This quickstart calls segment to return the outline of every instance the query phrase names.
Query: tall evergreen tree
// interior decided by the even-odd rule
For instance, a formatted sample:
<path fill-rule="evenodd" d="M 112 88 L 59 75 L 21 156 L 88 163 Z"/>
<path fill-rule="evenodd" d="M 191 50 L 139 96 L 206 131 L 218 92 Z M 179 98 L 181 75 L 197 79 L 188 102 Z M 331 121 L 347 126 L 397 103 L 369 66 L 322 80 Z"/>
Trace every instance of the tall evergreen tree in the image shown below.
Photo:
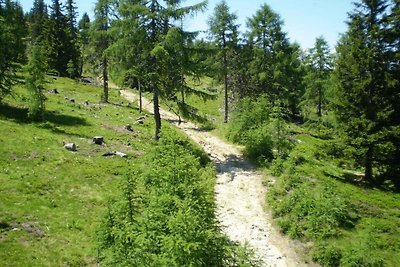
<path fill-rule="evenodd" d="M 45 58 L 44 49 L 39 42 L 32 46 L 29 58 L 28 67 L 28 75 L 26 81 L 26 86 L 28 90 L 31 94 L 31 101 L 28 116 L 34 120 L 41 121 L 45 120 L 44 119 L 45 103 L 44 86 L 45 82 L 45 77 L 47 70 L 46 62 Z"/>
<path fill-rule="evenodd" d="M 327 42 L 322 36 L 316 39 L 314 47 L 309 50 L 306 56 L 307 74 L 305 78 L 306 90 L 304 95 L 303 108 L 303 112 L 307 113 L 309 112 L 305 110 L 316 107 L 316 110 L 312 112 L 317 115 L 318 118 L 321 118 L 323 111 L 325 105 L 327 100 L 326 97 L 329 84 L 329 80 L 333 69 L 333 58 L 330 52 L 329 46 Z"/>
<path fill-rule="evenodd" d="M 278 14 L 273 11 L 267 4 L 263 4 L 253 17 L 249 18 L 247 25 L 249 29 L 247 33 L 249 43 L 252 48 L 253 52 L 252 60 L 249 66 L 249 71 L 251 78 L 252 88 L 255 95 L 266 94 L 274 105 L 282 105 L 286 108 L 286 112 L 290 112 L 294 117 L 297 113 L 297 109 L 299 98 L 303 92 L 302 84 L 303 72 L 300 60 L 300 49 L 298 45 L 294 44 L 290 44 L 285 32 L 282 31 L 283 22 Z"/>
<path fill-rule="evenodd" d="M 81 20 L 78 23 L 78 37 L 80 45 L 80 56 L 81 54 L 80 61 L 79 72 L 79 76 L 81 76 L 83 72 L 84 63 L 88 61 L 89 57 L 90 30 L 91 24 L 90 19 L 87 13 L 85 12 L 82 16 Z"/>
<path fill-rule="evenodd" d="M 398 62 L 393 49 L 398 49 L 392 46 L 398 36 L 392 39 L 394 42 L 389 42 L 385 37 L 387 32 L 393 32 L 395 25 L 388 23 L 390 16 L 390 10 L 389 1 L 379 0 L 363 0 L 355 4 L 355 9 L 350 15 L 347 32 L 343 37 L 337 48 L 338 56 L 335 75 L 338 82 L 338 95 L 337 113 L 348 142 L 356 150 L 357 162 L 365 168 L 365 181 L 380 183 L 382 175 L 394 168 L 398 170 L 399 162 L 393 158 L 398 152 L 399 138 L 400 134 L 398 116 L 395 112 L 399 110 L 397 105 L 400 101 L 399 77 L 396 73 Z M 399 184 L 398 180 L 394 181 Z"/>
<path fill-rule="evenodd" d="M 182 42 L 185 38 L 185 35 L 181 28 L 177 26 L 182 18 L 188 14 L 193 13 L 203 8 L 206 3 L 203 2 L 193 6 L 183 7 L 180 5 L 182 1 L 159 1 L 155 0 L 147 1 L 139 1 L 122 1 L 120 7 L 120 14 L 122 18 L 120 23 L 124 30 L 117 41 L 115 51 L 121 51 L 120 48 L 125 48 L 128 43 L 131 48 L 123 52 L 128 56 L 122 61 L 128 66 L 126 74 L 141 78 L 139 79 L 142 86 L 153 93 L 154 116 L 155 122 L 155 140 L 159 139 L 161 127 L 161 119 L 159 109 L 159 103 L 160 99 L 176 99 L 176 92 L 181 92 L 183 87 L 182 77 L 182 67 L 186 58 L 182 49 Z M 130 59 L 132 60 L 132 64 L 129 64 Z M 132 59 L 133 55 L 137 59 Z"/>
<path fill-rule="evenodd" d="M 51 11 L 49 22 L 46 31 L 45 37 L 44 44 L 47 50 L 47 55 L 46 55 L 49 67 L 51 71 L 55 71 L 59 75 L 64 76 L 68 75 L 67 69 L 70 56 L 68 52 L 70 44 L 68 34 L 68 25 L 66 17 L 63 13 L 63 8 L 59 1 L 60 0 L 52 0 Z"/>
<path fill-rule="evenodd" d="M 24 38 L 26 35 L 26 24 L 22 8 L 19 3 L 9 0 L 0 1 L 0 76 L 0 102 L 4 96 L 11 93 L 12 86 L 17 80 L 16 72 L 20 69 L 20 65 L 25 62 L 25 55 L 26 45 Z"/>
<path fill-rule="evenodd" d="M 101 66 L 103 85 L 103 93 L 101 99 L 102 102 L 107 103 L 108 101 L 109 87 L 108 62 L 109 60 L 107 56 L 106 51 L 110 44 L 111 36 L 109 30 L 111 26 L 111 18 L 113 10 L 112 4 L 113 4 L 111 0 L 98 0 L 95 7 L 95 19 L 93 23 L 92 37 L 92 41 L 94 46 L 96 56 L 97 54 L 101 61 Z"/>
<path fill-rule="evenodd" d="M 75 6 L 75 2 L 72 0 L 67 0 L 66 7 L 65 5 L 66 13 L 67 29 L 66 29 L 68 45 L 68 60 L 67 71 L 71 78 L 76 77 L 80 75 L 80 65 L 81 59 L 80 44 L 78 40 L 78 29 L 76 19 L 78 14 L 76 11 L 77 7 Z"/>
<path fill-rule="evenodd" d="M 220 69 L 220 73 L 222 74 L 224 81 L 224 122 L 227 123 L 228 121 L 229 106 L 228 91 L 229 87 L 228 82 L 228 64 L 229 66 L 228 58 L 229 50 L 236 46 L 238 41 L 238 26 L 236 23 L 237 15 L 233 13 L 230 13 L 229 8 L 225 0 L 223 0 L 215 7 L 213 16 L 208 21 L 210 32 L 215 42 L 219 48 L 219 55 L 222 60 L 222 66 Z"/>
<path fill-rule="evenodd" d="M 45 0 L 35 0 L 33 4 L 33 6 L 29 14 L 28 15 L 28 19 L 30 31 L 30 38 L 31 43 L 35 43 L 37 39 L 43 39 L 43 36 L 45 32 L 46 26 L 48 22 L 48 12 L 47 7 L 44 1 Z"/>

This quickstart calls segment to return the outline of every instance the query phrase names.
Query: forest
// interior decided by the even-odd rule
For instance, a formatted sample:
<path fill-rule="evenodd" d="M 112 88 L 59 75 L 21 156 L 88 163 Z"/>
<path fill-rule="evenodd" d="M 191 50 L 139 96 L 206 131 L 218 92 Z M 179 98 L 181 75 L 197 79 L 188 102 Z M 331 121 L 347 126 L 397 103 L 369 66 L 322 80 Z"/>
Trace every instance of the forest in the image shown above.
<path fill-rule="evenodd" d="M 185 19 L 207 10 L 207 0 L 187 7 L 181 0 L 96 0 L 92 21 L 86 12 L 78 17 L 76 2 L 53 0 L 49 6 L 42 0 L 34 0 L 31 10 L 24 10 L 17 0 L 0 0 L 0 152 L 4 155 L 0 161 L 0 182 L 5 186 L 0 192 L 0 266 L 34 266 L 53 265 L 78 266 L 265 266 L 257 257 L 257 252 L 231 241 L 224 233 L 217 217 L 214 191 L 218 167 L 201 148 L 162 118 L 162 110 L 168 110 L 176 116 L 178 125 L 186 121 L 196 123 L 199 132 L 208 132 L 242 148 L 243 155 L 265 178 L 265 207 L 272 213 L 273 223 L 285 236 L 300 241 L 305 260 L 325 266 L 400 266 L 400 18 L 400 2 L 396 0 L 356 0 L 347 19 L 347 29 L 334 47 L 330 47 L 323 36 L 316 38 L 313 48 L 305 50 L 288 38 L 282 18 L 266 2 L 247 20 L 246 30 L 240 33 L 237 15 L 229 9 L 229 1 L 219 1 L 208 21 L 207 38 L 186 30 Z M 129 149 L 126 161 L 112 161 L 96 157 L 96 153 L 106 153 L 107 146 L 94 149 L 82 141 L 100 134 L 108 137 L 110 149 Z M 77 157 L 56 148 L 61 139 L 81 143 Z M 137 101 L 124 105 L 127 101 L 116 88 L 133 92 Z M 128 133 L 119 127 L 134 116 L 140 117 Z M 70 213 L 67 226 L 61 227 L 64 212 Z M 152 110 L 146 110 L 147 98 L 152 101 Z M 44 253 L 55 243 L 49 257 Z M 81 106 L 77 99 L 86 100 Z"/>

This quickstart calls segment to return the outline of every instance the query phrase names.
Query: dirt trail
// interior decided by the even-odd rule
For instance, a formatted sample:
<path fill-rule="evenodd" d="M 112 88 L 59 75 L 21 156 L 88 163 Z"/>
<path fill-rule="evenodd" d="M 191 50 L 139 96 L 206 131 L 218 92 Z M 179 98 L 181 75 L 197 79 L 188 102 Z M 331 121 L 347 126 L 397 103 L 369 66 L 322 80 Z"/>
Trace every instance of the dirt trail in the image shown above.
<path fill-rule="evenodd" d="M 236 241 L 242 244 L 246 244 L 255 251 L 256 256 L 262 259 L 266 264 L 266 266 L 311 266 L 302 262 L 296 252 L 292 243 L 278 233 L 271 224 L 271 218 L 264 209 L 266 187 L 262 184 L 263 178 L 243 156 L 238 147 L 225 142 L 207 132 L 201 131 L 192 123 L 188 122 L 184 122 L 179 125 L 176 122 L 175 125 L 186 133 L 191 139 L 200 144 L 203 148 L 210 156 L 217 169 L 217 184 L 215 189 L 217 208 L 217 217 L 223 227 L 223 230 L 232 241 Z M 165 110 L 160 110 L 161 117 L 172 122 L 177 121 L 177 116 Z M 133 102 L 137 100 L 137 96 L 131 92 L 123 90 L 120 95 Z M 152 112 L 153 108 L 150 102 L 145 99 L 143 102 L 144 108 Z"/>

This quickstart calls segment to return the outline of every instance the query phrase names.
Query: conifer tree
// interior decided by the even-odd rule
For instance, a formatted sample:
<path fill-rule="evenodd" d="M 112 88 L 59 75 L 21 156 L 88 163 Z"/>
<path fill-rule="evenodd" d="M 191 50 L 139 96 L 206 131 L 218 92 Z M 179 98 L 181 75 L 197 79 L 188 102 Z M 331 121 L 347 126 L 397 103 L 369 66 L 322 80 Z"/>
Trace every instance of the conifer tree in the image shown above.
<path fill-rule="evenodd" d="M 394 24 L 387 23 L 391 17 L 390 10 L 395 11 L 395 8 L 390 9 L 389 1 L 379 0 L 363 0 L 356 4 L 348 23 L 348 30 L 341 40 L 337 48 L 338 56 L 335 74 L 338 84 L 338 93 L 337 114 L 348 143 L 354 148 L 358 164 L 364 167 L 365 173 L 365 180 L 369 182 L 381 183 L 382 174 L 387 173 L 394 169 L 399 169 L 398 157 L 396 162 L 394 158 L 398 152 L 399 138 L 400 134 L 398 116 L 398 103 L 400 102 L 399 77 L 395 72 L 398 65 L 398 60 L 393 52 L 397 49 L 393 45 L 398 39 L 398 32 Z M 397 32 L 397 37 L 393 38 L 393 42 L 389 42 L 385 37 L 387 32 Z M 398 179 L 398 174 L 387 179 Z M 399 180 L 393 180 L 398 184 Z"/>
<path fill-rule="evenodd" d="M 327 101 L 326 96 L 329 84 L 330 75 L 333 69 L 333 58 L 330 52 L 329 46 L 327 42 L 323 37 L 316 38 L 315 44 L 313 48 L 309 49 L 308 54 L 306 57 L 307 74 L 305 78 L 306 86 L 306 90 L 304 96 L 303 107 L 303 111 L 316 107 L 316 110 L 312 113 L 317 114 L 318 118 L 322 118 L 323 110 Z"/>
<path fill-rule="evenodd" d="M 31 94 L 31 101 L 28 114 L 31 119 L 38 121 L 44 121 L 45 101 L 44 91 L 45 77 L 47 69 L 44 51 L 42 46 L 39 43 L 32 46 L 28 64 L 28 75 L 26 79 L 26 85 L 28 90 Z"/>
<path fill-rule="evenodd" d="M 303 75 L 303 71 L 300 60 L 300 47 L 296 44 L 290 44 L 285 32 L 282 31 L 283 22 L 278 14 L 273 11 L 267 4 L 263 4 L 253 17 L 249 18 L 247 25 L 249 29 L 247 33 L 249 44 L 252 48 L 252 60 L 249 66 L 249 72 L 253 90 L 255 95 L 266 94 L 274 105 L 280 104 L 285 106 L 285 113 L 289 112 L 293 117 L 297 115 L 297 108 L 299 99 L 303 93 L 302 81 Z"/>
<path fill-rule="evenodd" d="M 238 37 L 238 26 L 236 23 L 237 15 L 233 13 L 230 13 L 229 8 L 225 0 L 224 0 L 215 6 L 213 15 L 208 22 L 211 34 L 215 42 L 218 46 L 220 51 L 219 54 L 222 61 L 222 67 L 220 68 L 220 72 L 224 78 L 224 121 L 226 124 L 228 121 L 229 106 L 228 91 L 228 74 L 228 54 L 230 50 L 237 45 Z"/>
<path fill-rule="evenodd" d="M 121 1 L 119 11 L 121 18 L 119 24 L 121 31 L 118 31 L 119 37 L 115 45 L 112 49 L 116 55 L 120 55 L 121 47 L 124 51 L 125 57 L 122 57 L 126 77 L 130 76 L 138 78 L 143 88 L 153 93 L 153 97 L 155 128 L 155 133 L 154 137 L 157 141 L 160 137 L 161 125 L 161 119 L 159 109 L 159 103 L 160 99 L 176 99 L 176 92 L 181 92 L 184 84 L 182 82 L 182 66 L 184 66 L 185 57 L 181 42 L 185 39 L 183 30 L 177 26 L 181 18 L 189 14 L 194 13 L 203 8 L 206 3 L 203 2 L 193 6 L 183 7 L 180 5 L 182 1 L 159 1 L 155 0 L 147 1 Z"/>
<path fill-rule="evenodd" d="M 59 1 L 60 0 L 52 0 L 51 11 L 50 17 L 46 31 L 44 43 L 46 50 L 47 55 L 46 55 L 48 64 L 50 71 L 54 72 L 58 75 L 64 76 L 68 75 L 67 69 L 70 58 L 68 53 L 70 44 L 68 36 L 68 25 L 66 17 L 63 13 L 63 8 Z"/>
<path fill-rule="evenodd" d="M 89 52 L 90 34 L 90 30 L 91 24 L 90 19 L 87 13 L 85 12 L 82 16 L 82 17 L 78 24 L 78 37 L 80 45 L 80 57 L 79 76 L 82 76 L 84 63 L 88 61 L 89 57 Z"/>
<path fill-rule="evenodd" d="M 26 44 L 23 39 L 26 35 L 26 24 L 22 8 L 18 3 L 10 0 L 3 1 L 0 1 L 0 102 L 4 96 L 11 93 L 12 86 L 17 82 L 16 72 L 20 69 L 20 64 L 25 62 L 25 54 Z"/>
<path fill-rule="evenodd" d="M 33 4 L 33 6 L 29 14 L 28 13 L 28 18 L 30 34 L 30 39 L 31 43 L 35 43 L 38 39 L 43 39 L 43 35 L 45 34 L 45 30 L 48 23 L 48 18 L 49 20 L 48 14 L 47 7 L 43 0 L 35 0 Z"/>
<path fill-rule="evenodd" d="M 103 85 L 103 93 L 101 99 L 102 102 L 107 103 L 108 101 L 109 88 L 108 81 L 109 83 L 108 66 L 109 60 L 107 56 L 106 51 L 110 44 L 111 38 L 109 30 L 111 26 L 111 17 L 113 10 L 112 1 L 108 0 L 98 0 L 95 7 L 95 19 L 93 23 L 93 27 L 91 36 L 94 49 L 95 58 L 96 57 L 100 58 L 100 62 L 102 75 Z"/>
<path fill-rule="evenodd" d="M 77 7 L 75 6 L 75 2 L 72 0 L 67 0 L 66 7 L 65 5 L 66 10 L 66 14 L 67 30 L 66 28 L 68 47 L 67 45 L 68 51 L 68 58 L 65 60 L 68 60 L 67 71 L 70 77 L 74 78 L 80 75 L 80 63 L 81 61 L 80 44 L 78 40 L 78 29 L 77 25 L 76 18 L 78 14 L 76 11 Z"/>

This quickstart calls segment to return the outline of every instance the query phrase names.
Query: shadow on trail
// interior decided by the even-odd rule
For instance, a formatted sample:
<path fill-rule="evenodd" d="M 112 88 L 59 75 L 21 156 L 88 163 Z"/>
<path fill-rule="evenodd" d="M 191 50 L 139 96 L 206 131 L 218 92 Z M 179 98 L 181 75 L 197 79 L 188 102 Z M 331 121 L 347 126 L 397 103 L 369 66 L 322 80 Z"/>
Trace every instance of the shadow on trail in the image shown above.
<path fill-rule="evenodd" d="M 221 174 L 222 173 L 227 173 L 233 175 L 234 173 L 241 172 L 247 172 L 254 171 L 254 167 L 242 156 L 234 155 L 236 154 L 230 154 L 232 155 L 227 155 L 224 160 L 220 160 L 216 158 L 212 159 L 216 167 L 217 173 Z"/>

